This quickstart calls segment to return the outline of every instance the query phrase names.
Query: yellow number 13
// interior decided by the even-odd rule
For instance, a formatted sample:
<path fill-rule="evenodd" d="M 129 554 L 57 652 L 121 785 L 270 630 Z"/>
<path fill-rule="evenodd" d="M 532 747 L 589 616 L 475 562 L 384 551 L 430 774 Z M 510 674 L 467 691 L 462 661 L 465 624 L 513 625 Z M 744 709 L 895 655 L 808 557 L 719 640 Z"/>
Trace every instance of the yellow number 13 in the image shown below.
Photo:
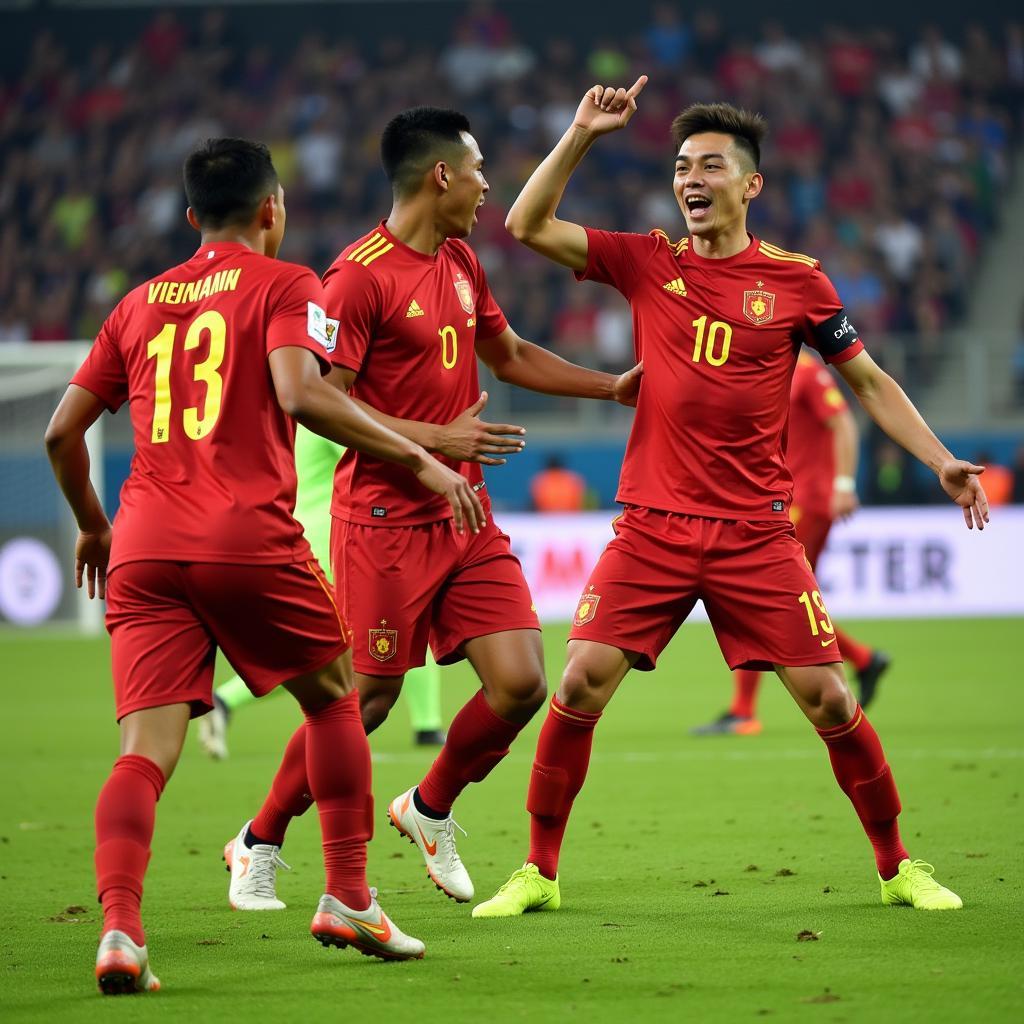
<path fill-rule="evenodd" d="M 206 384 L 206 396 L 201 416 L 198 407 L 187 407 L 183 413 L 183 426 L 186 436 L 193 440 L 199 440 L 211 432 L 219 416 L 222 400 L 223 380 L 218 371 L 224 357 L 226 334 L 226 324 L 222 314 L 210 309 L 191 322 L 186 333 L 184 347 L 187 352 L 200 346 L 205 331 L 209 337 L 209 353 L 206 359 L 194 366 L 193 380 Z M 154 397 L 154 409 L 151 439 L 152 443 L 168 442 L 171 411 L 170 374 L 177 324 L 165 324 L 161 332 L 148 342 L 147 359 L 156 359 Z"/>

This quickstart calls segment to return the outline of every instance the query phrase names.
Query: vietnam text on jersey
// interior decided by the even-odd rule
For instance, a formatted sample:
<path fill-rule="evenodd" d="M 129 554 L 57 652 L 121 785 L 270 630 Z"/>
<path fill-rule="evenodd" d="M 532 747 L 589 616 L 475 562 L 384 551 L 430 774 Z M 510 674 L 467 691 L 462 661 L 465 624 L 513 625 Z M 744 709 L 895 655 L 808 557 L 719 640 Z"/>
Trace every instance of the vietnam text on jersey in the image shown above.
<path fill-rule="evenodd" d="M 446 239 L 434 257 L 418 252 L 394 237 L 383 224 L 345 249 L 323 277 L 335 364 L 358 372 L 351 394 L 382 412 L 399 418 L 447 424 L 480 397 L 474 341 L 494 337 L 506 329 L 507 321 L 492 296 L 483 270 L 471 248 L 461 240 Z M 451 508 L 444 497 L 430 493 L 406 469 L 349 449 L 337 468 L 332 513 L 343 520 L 364 525 L 415 525 L 451 517 Z M 439 459 L 466 477 L 478 491 L 484 486 L 480 464 Z"/>
<path fill-rule="evenodd" d="M 293 454 L 294 425 L 276 401 L 267 360 L 269 352 L 281 346 L 300 346 L 315 352 L 326 370 L 327 335 L 321 284 L 309 269 L 267 258 L 237 242 L 203 244 L 191 259 L 133 290 L 113 310 L 72 382 L 96 394 L 114 412 L 128 399 L 136 446 L 130 473 L 121 492 L 109 567 L 138 560 L 272 564 L 305 561 L 310 549 L 293 514 L 296 484 Z"/>
<path fill-rule="evenodd" d="M 782 456 L 791 377 L 801 343 L 813 345 L 831 362 L 845 361 L 863 348 L 829 280 L 812 258 L 789 253 L 753 238 L 745 250 L 727 259 L 706 259 L 691 252 L 687 239 L 673 245 L 660 230 L 644 235 L 588 229 L 588 263 L 579 277 L 613 285 L 630 301 L 637 358 L 644 360 L 644 375 L 616 498 L 622 503 L 693 515 L 745 521 L 786 518 L 792 496 L 791 478 Z"/>

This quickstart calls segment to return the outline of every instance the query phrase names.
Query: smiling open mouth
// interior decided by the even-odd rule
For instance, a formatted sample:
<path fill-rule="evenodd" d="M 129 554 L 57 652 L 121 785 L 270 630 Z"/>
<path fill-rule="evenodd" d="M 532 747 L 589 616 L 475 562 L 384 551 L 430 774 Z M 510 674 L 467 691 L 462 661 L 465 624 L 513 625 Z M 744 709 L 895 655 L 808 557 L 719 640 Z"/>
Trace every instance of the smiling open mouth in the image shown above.
<path fill-rule="evenodd" d="M 709 209 L 712 206 L 711 201 L 708 197 L 700 195 L 691 195 L 686 197 L 685 201 L 686 209 L 691 213 L 695 213 Z"/>

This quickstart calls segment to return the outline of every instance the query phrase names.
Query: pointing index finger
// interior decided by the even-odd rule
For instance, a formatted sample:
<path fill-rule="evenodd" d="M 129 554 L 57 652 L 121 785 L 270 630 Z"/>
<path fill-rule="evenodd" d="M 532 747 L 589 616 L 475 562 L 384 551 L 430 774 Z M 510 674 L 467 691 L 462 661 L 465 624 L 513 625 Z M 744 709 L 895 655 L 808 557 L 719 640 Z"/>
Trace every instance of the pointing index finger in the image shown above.
<path fill-rule="evenodd" d="M 634 98 L 641 92 L 648 81 L 648 75 L 641 75 L 626 94 L 627 99 Z"/>

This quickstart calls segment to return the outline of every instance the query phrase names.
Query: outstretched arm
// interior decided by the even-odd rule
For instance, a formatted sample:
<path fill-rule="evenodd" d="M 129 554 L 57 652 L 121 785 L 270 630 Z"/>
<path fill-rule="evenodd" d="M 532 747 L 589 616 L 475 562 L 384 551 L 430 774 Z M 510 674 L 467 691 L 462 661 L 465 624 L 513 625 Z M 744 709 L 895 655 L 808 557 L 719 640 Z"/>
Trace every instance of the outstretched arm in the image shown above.
<path fill-rule="evenodd" d="M 72 511 L 79 529 L 76 545 L 75 585 L 80 589 L 85 576 L 89 597 L 105 598 L 106 568 L 108 564 L 112 532 L 111 527 L 90 479 L 90 460 L 85 438 L 86 431 L 104 411 L 105 405 L 97 396 L 83 387 L 70 384 L 52 417 L 45 434 L 46 449 L 56 479 Z"/>
<path fill-rule="evenodd" d="M 508 459 L 500 457 L 518 453 L 525 445 L 525 428 L 517 425 L 488 423 L 479 418 L 489 399 L 485 390 L 476 401 L 453 420 L 446 424 L 405 419 L 389 415 L 355 397 L 351 399 L 374 420 L 420 445 L 430 452 L 437 452 L 455 460 L 481 463 L 485 465 L 504 465 Z M 328 374 L 328 380 L 342 391 L 348 393 L 356 377 L 355 371 L 337 366 Z"/>
<path fill-rule="evenodd" d="M 898 384 L 873 361 L 866 351 L 836 366 L 870 416 L 889 437 L 935 472 L 943 489 L 962 509 L 968 529 L 977 526 L 980 531 L 989 520 L 988 502 L 978 477 L 984 468 L 955 458 L 935 435 Z"/>
<path fill-rule="evenodd" d="M 308 349 L 298 346 L 281 346 L 269 352 L 269 364 L 278 401 L 283 410 L 307 428 L 337 443 L 406 466 L 426 488 L 445 497 L 453 509 L 453 521 L 461 533 L 464 520 L 475 533 L 485 522 L 482 505 L 466 479 L 429 455 L 423 447 L 373 419 L 345 393 L 333 387 L 322 378 L 317 360 Z"/>
<path fill-rule="evenodd" d="M 581 225 L 558 219 L 555 214 L 570 177 L 592 144 L 599 136 L 625 127 L 637 109 L 636 99 L 648 80 L 644 74 L 628 89 L 596 85 L 587 92 L 579 106 L 572 124 L 552 151 L 532 174 L 507 216 L 506 227 L 515 238 L 546 257 L 578 271 L 586 269 L 588 248 L 586 231 Z"/>
<path fill-rule="evenodd" d="M 499 380 L 541 393 L 561 396 L 612 400 L 635 407 L 642 373 L 642 363 L 619 376 L 579 366 L 563 359 L 554 353 L 519 337 L 511 328 L 507 327 L 499 336 L 477 341 L 476 352 Z"/>

